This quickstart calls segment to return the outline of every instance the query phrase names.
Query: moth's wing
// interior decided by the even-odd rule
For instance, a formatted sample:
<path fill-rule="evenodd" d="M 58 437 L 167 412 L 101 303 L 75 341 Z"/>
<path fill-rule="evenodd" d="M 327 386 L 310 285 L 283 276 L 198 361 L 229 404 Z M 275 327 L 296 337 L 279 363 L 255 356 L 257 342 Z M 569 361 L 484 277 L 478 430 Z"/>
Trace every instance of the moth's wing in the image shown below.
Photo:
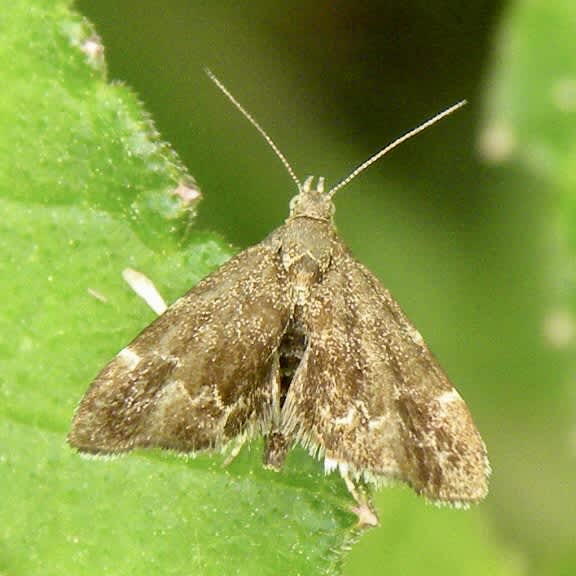
<path fill-rule="evenodd" d="M 159 446 L 184 452 L 217 447 L 236 436 L 252 432 L 266 423 L 270 409 L 269 372 L 273 356 L 288 320 L 290 306 L 273 241 L 266 242 L 242 252 L 204 280 L 176 302 L 112 360 L 99 374 L 77 408 L 69 438 L 70 443 L 81 451 L 96 453 L 117 453 L 139 446 Z"/>
<path fill-rule="evenodd" d="M 312 292 L 305 311 L 308 336 L 308 346 L 288 393 L 284 408 L 289 433 L 319 456 L 324 455 L 326 470 L 339 467 L 342 472 L 370 480 L 401 479 L 434 501 L 477 501 L 486 495 L 489 469 L 485 446 L 477 430 L 467 407 L 444 373 L 420 336 L 392 297 L 371 272 L 354 260 L 343 246 L 335 248 L 331 267 L 320 284 Z"/>

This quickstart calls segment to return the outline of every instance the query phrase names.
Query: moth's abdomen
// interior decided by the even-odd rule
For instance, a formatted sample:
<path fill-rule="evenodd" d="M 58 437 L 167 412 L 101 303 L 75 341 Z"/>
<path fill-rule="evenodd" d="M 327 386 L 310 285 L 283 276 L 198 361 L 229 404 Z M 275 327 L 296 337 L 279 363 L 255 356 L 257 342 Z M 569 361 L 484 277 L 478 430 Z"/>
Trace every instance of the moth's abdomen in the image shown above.
<path fill-rule="evenodd" d="M 289 387 L 300 364 L 306 348 L 307 343 L 307 339 L 304 326 L 299 317 L 297 306 L 293 317 L 290 321 L 286 330 L 282 338 L 278 349 L 279 359 L 281 388 L 280 399 L 280 406 L 283 406 Z"/>
<path fill-rule="evenodd" d="M 296 305 L 290 320 L 280 340 L 277 351 L 277 369 L 278 378 L 273 378 L 271 400 L 272 418 L 271 427 L 266 435 L 264 455 L 264 464 L 268 469 L 280 470 L 288 452 L 293 443 L 293 438 L 285 433 L 282 414 L 284 405 L 291 385 L 300 366 L 308 343 L 305 327 L 301 320 L 302 311 L 301 306 Z"/>

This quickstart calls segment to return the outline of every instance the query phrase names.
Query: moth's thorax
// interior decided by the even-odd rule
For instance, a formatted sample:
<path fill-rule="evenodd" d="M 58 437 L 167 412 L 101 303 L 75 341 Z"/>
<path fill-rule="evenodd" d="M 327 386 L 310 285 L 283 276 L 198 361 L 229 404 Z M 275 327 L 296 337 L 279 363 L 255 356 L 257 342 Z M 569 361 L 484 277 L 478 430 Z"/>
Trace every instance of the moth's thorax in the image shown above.
<path fill-rule="evenodd" d="M 320 177 L 314 186 L 314 177 L 310 176 L 305 181 L 300 190 L 298 195 L 293 198 L 290 203 L 290 213 L 288 221 L 299 218 L 308 218 L 318 220 L 322 220 L 331 223 L 333 220 L 334 206 L 331 200 L 331 196 L 324 191 L 324 178 Z"/>
<path fill-rule="evenodd" d="M 334 244 L 337 240 L 332 218 L 334 208 L 329 196 L 323 192 L 323 179 L 319 179 L 318 184 L 314 189 L 311 185 L 313 179 L 308 177 L 299 194 L 292 201 L 290 206 L 291 212 L 279 235 L 281 264 L 286 273 L 295 296 L 295 302 L 303 302 L 310 287 L 321 280 L 331 263 Z"/>

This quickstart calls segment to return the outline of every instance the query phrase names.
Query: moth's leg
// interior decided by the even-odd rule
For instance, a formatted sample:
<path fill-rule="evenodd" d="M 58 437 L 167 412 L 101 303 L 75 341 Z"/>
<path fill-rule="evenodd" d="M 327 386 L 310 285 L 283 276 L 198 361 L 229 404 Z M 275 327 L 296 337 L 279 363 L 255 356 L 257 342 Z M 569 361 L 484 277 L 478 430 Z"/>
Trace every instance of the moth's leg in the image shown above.
<path fill-rule="evenodd" d="M 226 467 L 237 457 L 247 440 L 249 435 L 244 434 L 233 439 L 229 442 L 223 447 L 222 452 L 224 455 L 224 460 L 221 466 Z"/>
<path fill-rule="evenodd" d="M 152 281 L 142 273 L 130 268 L 123 269 L 122 275 L 124 279 L 136 294 L 141 297 L 156 314 L 161 315 L 167 309 L 167 305 Z"/>
<path fill-rule="evenodd" d="M 379 520 L 370 498 L 365 489 L 358 484 L 355 484 L 348 471 L 340 468 L 340 473 L 345 483 L 348 490 L 358 504 L 351 509 L 358 516 L 358 527 L 361 528 L 369 526 L 375 526 L 379 525 Z"/>
<path fill-rule="evenodd" d="M 279 471 L 281 468 L 292 445 L 292 442 L 280 431 L 275 430 L 270 432 L 266 437 L 265 441 L 264 458 L 264 466 L 269 469 Z"/>
<path fill-rule="evenodd" d="M 278 351 L 273 355 L 270 373 L 271 407 L 271 417 L 268 431 L 265 436 L 264 465 L 267 468 L 278 471 L 282 466 L 290 448 L 291 444 L 282 431 L 281 379 L 280 374 L 280 364 Z"/>

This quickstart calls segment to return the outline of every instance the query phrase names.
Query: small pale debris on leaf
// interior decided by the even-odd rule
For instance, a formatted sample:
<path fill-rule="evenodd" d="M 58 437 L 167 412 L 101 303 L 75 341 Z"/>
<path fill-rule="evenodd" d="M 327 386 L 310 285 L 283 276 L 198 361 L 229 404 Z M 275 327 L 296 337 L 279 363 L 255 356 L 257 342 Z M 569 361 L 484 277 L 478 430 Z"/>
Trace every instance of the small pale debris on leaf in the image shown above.
<path fill-rule="evenodd" d="M 131 268 L 127 268 L 123 270 L 122 275 L 124 279 L 137 295 L 141 297 L 156 314 L 161 315 L 167 309 L 167 305 L 152 281 L 144 274 Z"/>
<path fill-rule="evenodd" d="M 87 288 L 87 292 L 94 298 L 99 301 L 103 303 L 107 303 L 109 301 L 108 300 L 103 294 L 96 290 L 91 288 Z"/>

